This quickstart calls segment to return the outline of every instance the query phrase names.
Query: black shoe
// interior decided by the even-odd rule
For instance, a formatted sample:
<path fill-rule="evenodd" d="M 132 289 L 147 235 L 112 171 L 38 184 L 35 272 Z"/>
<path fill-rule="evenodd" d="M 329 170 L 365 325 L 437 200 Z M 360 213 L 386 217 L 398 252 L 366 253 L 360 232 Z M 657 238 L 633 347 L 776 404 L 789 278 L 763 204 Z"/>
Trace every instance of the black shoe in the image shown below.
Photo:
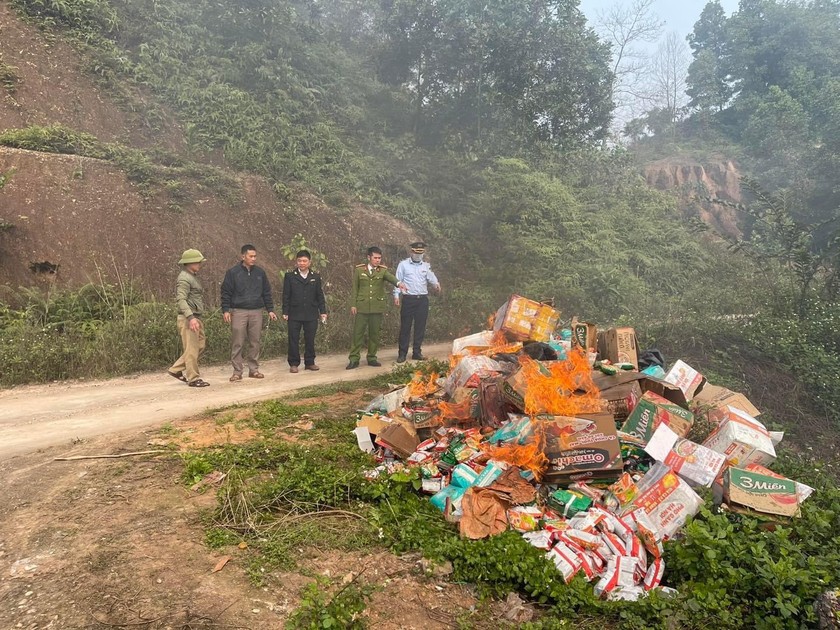
<path fill-rule="evenodd" d="M 378 360 L 374 359 L 367 361 L 367 365 L 370 366 L 375 367 L 379 367 L 382 365 Z"/>
<path fill-rule="evenodd" d="M 347 370 L 354 369 L 359 367 L 359 362 L 357 361 L 350 361 L 346 367 Z"/>
<path fill-rule="evenodd" d="M 421 354 L 413 354 L 412 356 L 412 360 L 419 361 L 423 361 L 427 360 L 427 358 Z"/>
<path fill-rule="evenodd" d="M 399 354 L 396 362 L 398 363 L 402 363 L 406 362 L 407 358 L 407 355 L 405 354 Z"/>

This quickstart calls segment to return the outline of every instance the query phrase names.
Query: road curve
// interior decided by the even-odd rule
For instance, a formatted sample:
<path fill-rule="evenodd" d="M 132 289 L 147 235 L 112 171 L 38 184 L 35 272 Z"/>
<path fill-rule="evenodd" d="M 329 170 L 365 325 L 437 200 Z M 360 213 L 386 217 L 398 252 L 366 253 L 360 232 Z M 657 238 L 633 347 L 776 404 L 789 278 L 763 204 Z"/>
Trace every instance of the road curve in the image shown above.
<path fill-rule="evenodd" d="M 358 369 L 346 371 L 347 355 L 329 355 L 317 358 L 321 371 L 315 372 L 302 370 L 297 374 L 290 374 L 285 359 L 275 359 L 261 362 L 261 370 L 267 376 L 262 380 L 245 378 L 241 382 L 229 383 L 231 368 L 228 364 L 202 367 L 202 377 L 212 385 L 205 388 L 190 388 L 161 372 L 140 374 L 100 381 L 77 381 L 25 386 L 0 391 L 0 461 L 41 449 L 62 444 L 70 445 L 74 440 L 162 425 L 167 422 L 196 415 L 209 409 L 270 399 L 306 386 L 365 379 L 390 370 L 395 364 L 396 350 L 385 349 L 379 354 L 384 366 L 375 369 L 362 363 Z M 451 348 L 450 342 L 424 347 L 424 354 L 432 358 L 445 359 Z"/>

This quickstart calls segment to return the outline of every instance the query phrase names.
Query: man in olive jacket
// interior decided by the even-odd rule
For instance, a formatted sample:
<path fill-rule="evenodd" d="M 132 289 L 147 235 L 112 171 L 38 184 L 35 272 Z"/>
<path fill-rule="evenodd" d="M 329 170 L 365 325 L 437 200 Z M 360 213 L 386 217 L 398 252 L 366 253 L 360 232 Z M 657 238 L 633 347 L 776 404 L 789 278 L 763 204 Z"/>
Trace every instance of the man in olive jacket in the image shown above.
<path fill-rule="evenodd" d="M 183 353 L 168 370 L 169 375 L 193 387 L 205 387 L 210 384 L 201 379 L 198 365 L 199 357 L 205 348 L 206 342 L 202 318 L 204 310 L 202 285 L 197 275 L 202 263 L 206 260 L 198 249 L 189 249 L 184 251 L 179 261 L 182 268 L 176 279 L 176 304 L 178 309 L 177 324 L 183 347 Z"/>
<path fill-rule="evenodd" d="M 377 359 L 382 319 L 386 304 L 385 281 L 404 290 L 405 286 L 381 263 L 382 253 L 378 247 L 370 247 L 367 251 L 368 262 L 357 265 L 354 269 L 351 287 L 350 310 L 354 317 L 352 344 L 346 369 L 353 369 L 359 366 L 361 351 L 366 331 L 368 336 L 367 355 L 367 365 L 377 367 L 382 365 Z"/>
<path fill-rule="evenodd" d="M 296 253 L 296 269 L 285 274 L 282 301 L 282 318 L 288 322 L 288 351 L 287 356 L 291 373 L 298 373 L 301 358 L 299 348 L 301 328 L 304 335 L 304 364 L 306 370 L 316 371 L 320 369 L 315 363 L 315 338 L 319 321 L 325 323 L 327 319 L 326 303 L 320 275 L 310 269 L 311 255 L 306 249 Z"/>

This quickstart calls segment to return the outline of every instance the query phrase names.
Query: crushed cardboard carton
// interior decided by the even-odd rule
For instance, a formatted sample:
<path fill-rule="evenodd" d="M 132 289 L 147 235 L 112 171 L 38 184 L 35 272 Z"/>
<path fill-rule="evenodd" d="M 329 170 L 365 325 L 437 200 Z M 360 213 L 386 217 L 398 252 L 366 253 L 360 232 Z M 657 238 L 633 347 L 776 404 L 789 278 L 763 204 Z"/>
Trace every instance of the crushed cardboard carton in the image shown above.
<path fill-rule="evenodd" d="M 706 382 L 705 377 L 696 370 L 681 360 L 678 360 L 671 368 L 666 375 L 664 380 L 679 387 L 683 392 L 687 400 L 692 400 L 703 388 Z"/>
<path fill-rule="evenodd" d="M 730 406 L 739 409 L 752 417 L 757 417 L 761 413 L 743 394 L 734 392 L 728 389 L 707 383 L 699 393 L 693 398 L 692 403 L 699 408 L 707 411 L 710 420 L 718 422 L 722 414 L 725 414 L 726 408 Z"/>
<path fill-rule="evenodd" d="M 725 456 L 717 452 L 689 440 L 682 438 L 666 424 L 660 424 L 644 449 L 656 460 L 665 464 L 691 485 L 709 487 L 717 477 L 726 462 Z"/>
<path fill-rule="evenodd" d="M 739 466 L 750 463 L 765 465 L 772 463 L 777 458 L 773 442 L 769 433 L 762 423 L 734 407 L 727 407 L 726 412 L 717 427 L 704 441 L 703 445 L 726 456 L 728 464 L 732 466 Z"/>

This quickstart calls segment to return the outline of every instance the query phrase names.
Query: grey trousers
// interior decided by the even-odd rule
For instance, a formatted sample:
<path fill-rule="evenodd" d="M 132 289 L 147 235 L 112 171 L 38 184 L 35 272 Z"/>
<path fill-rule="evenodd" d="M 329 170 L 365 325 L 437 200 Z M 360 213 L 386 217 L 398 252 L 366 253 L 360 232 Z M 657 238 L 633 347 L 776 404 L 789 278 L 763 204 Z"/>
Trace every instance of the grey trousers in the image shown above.
<path fill-rule="evenodd" d="M 234 373 L 240 375 L 243 371 L 243 359 L 250 373 L 257 372 L 259 367 L 260 345 L 261 330 L 263 321 L 263 309 L 232 309 L 231 314 L 231 323 L 232 327 L 231 338 L 231 361 Z M 247 340 L 247 351 L 242 351 Z"/>

